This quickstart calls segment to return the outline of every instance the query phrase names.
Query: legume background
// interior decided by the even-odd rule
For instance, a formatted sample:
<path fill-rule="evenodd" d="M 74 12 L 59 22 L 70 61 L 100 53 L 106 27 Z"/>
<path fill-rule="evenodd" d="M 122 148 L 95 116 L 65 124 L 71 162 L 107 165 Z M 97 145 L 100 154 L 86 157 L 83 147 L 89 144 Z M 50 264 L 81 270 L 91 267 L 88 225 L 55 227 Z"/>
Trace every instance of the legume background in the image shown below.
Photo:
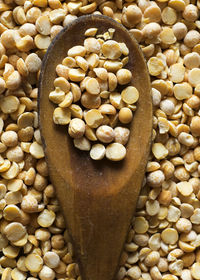
<path fill-rule="evenodd" d="M 141 280 L 185 280 L 200 279 L 200 147 L 199 143 L 200 127 L 200 25 L 199 17 L 200 1 L 188 0 L 159 0 L 155 1 L 141 0 L 123 0 L 107 1 L 100 4 L 87 0 L 78 1 L 42 0 L 5 0 L 0 2 L 0 154 L 0 173 L 2 178 L 0 182 L 0 272 L 2 280 L 54 280 L 80 280 L 78 265 L 73 260 L 73 250 L 59 205 L 55 195 L 54 189 L 49 180 L 47 166 L 45 162 L 38 125 L 37 100 L 37 85 L 42 59 L 51 41 L 61 29 L 80 15 L 93 13 L 108 15 L 128 28 L 140 44 L 147 61 L 148 68 L 151 75 L 153 103 L 154 107 L 153 143 L 142 190 L 138 201 L 137 210 L 121 259 L 121 266 L 116 280 L 136 279 Z"/>

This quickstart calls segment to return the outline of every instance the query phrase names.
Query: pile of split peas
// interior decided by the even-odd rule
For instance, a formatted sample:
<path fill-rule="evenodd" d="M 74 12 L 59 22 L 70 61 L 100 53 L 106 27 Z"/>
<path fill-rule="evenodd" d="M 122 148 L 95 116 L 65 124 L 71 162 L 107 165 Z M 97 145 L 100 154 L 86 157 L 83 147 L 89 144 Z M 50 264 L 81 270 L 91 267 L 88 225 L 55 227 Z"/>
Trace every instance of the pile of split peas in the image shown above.
<path fill-rule="evenodd" d="M 129 128 L 120 126 L 118 124 L 124 125 L 128 124 L 132 121 L 133 115 L 132 111 L 136 110 L 136 103 L 139 97 L 139 92 L 134 86 L 128 85 L 132 80 L 132 74 L 130 70 L 124 68 L 129 60 L 129 50 L 125 43 L 119 43 L 113 40 L 115 29 L 110 29 L 102 35 L 97 35 L 98 28 L 90 28 L 85 31 L 86 38 L 83 43 L 83 46 L 79 45 L 73 47 L 68 50 L 68 56 L 63 59 L 62 64 L 58 64 L 55 70 L 58 77 L 54 81 L 55 90 L 49 93 L 49 100 L 58 105 L 53 113 L 53 120 L 55 124 L 68 126 L 68 133 L 74 140 L 74 146 L 83 151 L 90 151 L 90 157 L 94 160 L 101 160 L 105 156 L 110 160 L 115 161 L 119 161 L 125 158 L 127 149 L 123 146 L 127 144 L 129 138 L 130 132 Z M 117 85 L 126 86 L 121 92 L 118 92 Z"/>
<path fill-rule="evenodd" d="M 0 274 L 2 280 L 81 280 L 78 266 L 74 260 L 74 252 L 54 190 L 49 178 L 39 131 L 37 107 L 38 81 L 42 60 L 47 48 L 57 33 L 69 23 L 84 14 L 104 14 L 123 24 L 139 43 L 146 59 L 149 72 L 151 76 L 152 94 L 154 108 L 152 148 L 142 189 L 138 201 L 136 214 L 124 248 L 116 280 L 200 280 L 200 97 L 200 23 L 199 16 L 200 0 L 159 0 L 155 1 L 143 0 L 122 0 L 95 2 L 87 0 L 77 1 L 43 0 L 5 0 L 0 2 L 0 158 Z M 83 59 L 79 58 L 79 63 L 83 65 Z M 69 129 L 69 133 L 75 133 Z"/>

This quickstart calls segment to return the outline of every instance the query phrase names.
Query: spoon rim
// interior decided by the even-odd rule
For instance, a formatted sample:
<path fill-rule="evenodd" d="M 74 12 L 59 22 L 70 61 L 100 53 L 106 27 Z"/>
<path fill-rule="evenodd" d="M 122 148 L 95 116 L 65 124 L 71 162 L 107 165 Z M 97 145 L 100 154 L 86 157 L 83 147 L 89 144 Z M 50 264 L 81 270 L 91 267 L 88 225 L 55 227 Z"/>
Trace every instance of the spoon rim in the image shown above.
<path fill-rule="evenodd" d="M 148 69 L 147 64 L 142 51 L 137 41 L 122 24 L 118 22 L 107 16 L 101 15 L 83 15 L 78 18 L 64 27 L 55 37 L 52 41 L 48 48 L 46 53 L 42 61 L 42 65 L 39 79 L 38 92 L 38 99 L 39 101 L 37 105 L 38 109 L 38 114 L 39 128 L 41 132 L 43 131 L 44 127 L 44 123 L 42 124 L 41 120 L 41 116 L 40 112 L 41 112 L 40 102 L 42 89 L 42 85 L 43 77 L 45 77 L 46 66 L 46 62 L 48 61 L 51 52 L 55 45 L 65 33 L 74 26 L 78 24 L 83 24 L 83 22 L 88 21 L 95 20 L 103 21 L 104 20 L 111 24 L 111 28 L 115 26 L 122 30 L 132 42 L 131 44 L 135 47 L 134 48 L 138 53 L 140 57 L 141 61 L 145 66 L 146 70 Z M 150 152 L 152 129 L 153 117 L 152 119 L 153 114 L 152 107 L 152 101 L 150 102 L 151 120 L 151 128 L 149 124 L 149 127 L 151 131 L 148 135 L 148 141 L 146 141 L 146 146 L 144 150 Z M 43 133 L 41 133 L 41 138 L 44 149 L 45 157 L 47 161 L 48 166 L 54 166 L 56 167 L 55 163 L 49 165 L 50 160 L 49 159 L 46 142 L 46 136 L 44 137 Z M 151 100 L 151 93 L 150 88 L 151 90 L 150 77 L 147 70 L 145 77 L 146 81 L 148 94 Z M 102 160 L 107 162 L 107 161 L 115 167 L 121 165 L 126 159 L 122 161 L 116 162 L 112 162 L 106 159 Z M 119 184 L 115 191 L 121 191 L 123 188 L 123 186 Z M 127 177 L 126 183 L 130 181 L 132 177 L 133 171 L 132 174 L 130 172 L 128 179 Z M 60 177 L 64 180 L 66 180 L 62 174 L 62 172 L 57 171 Z M 112 195 L 112 192 L 107 191 L 107 195 Z M 133 130 L 132 126 L 129 130 Z M 134 59 L 134 52 L 132 56 Z M 145 158 L 147 157 L 143 152 Z M 102 190 L 104 189 L 102 186 Z M 137 171 L 137 169 L 134 170 Z M 67 48 L 66 51 L 67 53 Z M 134 119 L 132 122 L 133 123 Z M 83 151 L 78 151 L 81 152 Z"/>

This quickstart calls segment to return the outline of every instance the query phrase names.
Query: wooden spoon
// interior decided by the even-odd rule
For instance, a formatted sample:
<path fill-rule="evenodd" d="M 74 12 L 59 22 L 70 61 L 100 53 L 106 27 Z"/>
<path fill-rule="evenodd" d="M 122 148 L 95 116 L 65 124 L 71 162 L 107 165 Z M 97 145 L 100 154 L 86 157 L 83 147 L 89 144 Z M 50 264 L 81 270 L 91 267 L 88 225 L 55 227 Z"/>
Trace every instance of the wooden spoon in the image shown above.
<path fill-rule="evenodd" d="M 144 58 L 137 43 L 122 25 L 107 17 L 96 15 L 89 15 L 80 17 L 64 28 L 52 42 L 43 61 L 39 85 L 39 121 L 43 144 L 51 180 L 55 188 L 75 249 L 75 253 L 80 266 L 81 275 L 83 280 L 113 280 L 118 268 L 120 257 L 123 247 L 134 212 L 138 196 L 143 180 L 150 147 L 152 127 L 152 103 L 150 93 L 150 82 Z M 112 27 L 116 30 L 114 39 L 119 42 L 125 42 L 130 51 L 129 62 L 127 66 L 133 74 L 133 84 L 141 93 L 131 126 L 131 134 L 127 149 L 126 159 L 118 163 L 105 160 L 98 162 L 91 160 L 88 152 L 83 152 L 74 148 L 72 139 L 68 135 L 66 126 L 59 126 L 54 124 L 52 118 L 55 107 L 49 100 L 49 93 L 54 89 L 53 82 L 56 77 L 55 68 L 67 54 L 68 49 L 74 46 L 83 44 L 85 31 L 92 26 L 98 28 L 98 33 L 102 34 Z"/>

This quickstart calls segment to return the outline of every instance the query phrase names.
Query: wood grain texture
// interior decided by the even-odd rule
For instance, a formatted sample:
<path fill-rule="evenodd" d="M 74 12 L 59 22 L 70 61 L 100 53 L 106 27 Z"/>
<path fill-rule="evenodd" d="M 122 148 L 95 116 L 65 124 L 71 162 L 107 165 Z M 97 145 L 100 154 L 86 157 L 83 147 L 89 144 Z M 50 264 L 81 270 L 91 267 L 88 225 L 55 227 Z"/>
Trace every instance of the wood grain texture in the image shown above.
<path fill-rule="evenodd" d="M 75 247 L 75 253 L 80 265 L 82 280 L 113 280 L 118 268 L 119 260 L 135 208 L 143 179 L 150 147 L 152 127 L 152 103 L 150 93 L 150 82 L 144 58 L 136 42 L 122 25 L 105 16 L 90 15 L 81 17 L 63 29 L 51 44 L 43 61 L 41 72 L 39 88 L 39 120 L 44 149 L 49 169 L 50 178 L 57 192 L 57 196 L 61 204 L 64 216 Z M 66 126 L 59 126 L 54 124 L 52 118 L 55 106 L 48 99 L 49 93 L 54 89 L 53 82 L 56 76 L 55 68 L 67 54 L 68 49 L 76 45 L 83 44 L 85 30 L 91 27 L 97 27 L 100 35 L 112 27 L 116 29 L 114 40 L 121 42 L 125 42 L 130 51 L 130 58 L 127 66 L 133 74 L 133 83 L 140 93 L 137 109 L 131 127 L 131 135 L 127 147 L 127 157 L 121 162 L 111 162 L 105 159 L 99 162 L 91 160 L 88 152 L 82 152 L 73 147 L 72 139 L 68 136 Z"/>

